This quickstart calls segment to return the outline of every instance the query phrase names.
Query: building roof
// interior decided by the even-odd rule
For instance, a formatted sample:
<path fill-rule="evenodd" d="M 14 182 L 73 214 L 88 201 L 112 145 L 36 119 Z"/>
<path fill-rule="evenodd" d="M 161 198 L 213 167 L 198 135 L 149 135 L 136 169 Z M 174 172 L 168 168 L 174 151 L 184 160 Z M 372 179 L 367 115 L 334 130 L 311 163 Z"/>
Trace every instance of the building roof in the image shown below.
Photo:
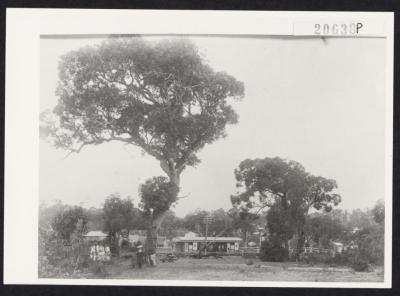
<path fill-rule="evenodd" d="M 185 238 L 189 238 L 198 237 L 198 234 L 194 232 L 187 232 L 184 236 Z"/>
<path fill-rule="evenodd" d="M 207 243 L 208 242 L 238 242 L 242 241 L 242 239 L 238 237 L 207 237 Z M 205 237 L 177 237 L 172 240 L 175 242 L 204 242 L 206 239 Z"/>
<path fill-rule="evenodd" d="M 99 230 L 95 231 L 90 231 L 83 236 L 87 237 L 107 237 L 107 234 L 101 231 L 97 231 Z"/>

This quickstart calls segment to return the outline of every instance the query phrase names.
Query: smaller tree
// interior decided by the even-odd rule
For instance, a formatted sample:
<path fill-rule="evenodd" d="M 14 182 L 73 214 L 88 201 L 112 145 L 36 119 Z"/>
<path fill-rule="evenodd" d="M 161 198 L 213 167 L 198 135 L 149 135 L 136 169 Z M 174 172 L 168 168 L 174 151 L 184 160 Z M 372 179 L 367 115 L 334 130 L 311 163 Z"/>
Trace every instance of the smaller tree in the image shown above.
<path fill-rule="evenodd" d="M 358 247 L 357 251 L 355 255 L 364 261 L 370 264 L 383 265 L 384 261 L 384 231 L 380 225 L 375 224 L 375 225 L 369 227 L 361 230 L 355 234 L 355 242 Z"/>
<path fill-rule="evenodd" d="M 39 207 L 39 228 L 43 228 L 47 230 L 51 229 L 52 228 L 52 224 L 55 219 L 55 217 L 61 213 L 62 212 L 67 210 L 70 206 L 64 204 L 59 200 L 55 200 L 52 204 L 48 205 L 46 202 L 42 201 L 40 202 Z"/>
<path fill-rule="evenodd" d="M 329 242 L 336 240 L 342 240 L 346 233 L 346 229 L 344 224 L 338 219 L 329 213 L 325 213 L 321 214 L 315 214 L 310 217 L 307 221 L 306 225 L 305 230 L 307 234 L 314 242 L 318 243 L 321 247 L 325 248 L 329 248 Z"/>
<path fill-rule="evenodd" d="M 210 235 L 217 236 L 229 236 L 233 235 L 233 223 L 232 219 L 229 215 L 224 209 L 220 208 L 220 209 L 215 210 L 210 213 L 211 218 L 211 222 L 209 224 L 208 228 Z"/>
<path fill-rule="evenodd" d="M 174 212 L 170 210 L 166 213 L 166 214 L 162 224 L 159 230 L 158 231 L 159 234 L 168 238 L 169 239 L 171 239 L 179 235 L 178 232 L 179 228 L 181 228 L 182 224 L 182 219 L 176 216 Z"/>
<path fill-rule="evenodd" d="M 354 233 L 354 241 L 358 247 L 353 257 L 357 258 L 353 265 L 360 270 L 363 268 L 366 269 L 368 265 L 384 265 L 384 242 L 385 236 L 384 217 L 384 204 L 381 200 L 376 203 L 373 209 L 367 212 L 367 216 L 369 216 L 371 221 L 363 227 L 358 231 Z M 358 264 L 361 262 L 362 264 Z"/>
<path fill-rule="evenodd" d="M 384 202 L 383 200 L 379 200 L 376 204 L 372 210 L 372 212 L 374 219 L 375 222 L 382 225 L 384 223 L 385 217 L 385 207 Z"/>
<path fill-rule="evenodd" d="M 231 217 L 232 221 L 232 225 L 233 229 L 238 230 L 240 230 L 245 246 L 247 246 L 247 242 L 248 234 L 254 231 L 256 227 L 256 221 L 259 220 L 259 216 L 255 214 L 245 210 L 241 211 L 236 208 L 233 208 L 229 210 L 229 216 Z"/>
<path fill-rule="evenodd" d="M 197 209 L 193 212 L 189 213 L 183 218 L 182 222 L 182 226 L 187 230 L 195 232 L 199 234 L 203 232 L 202 230 L 204 222 L 203 222 L 205 217 L 209 216 L 212 214 L 208 211 L 199 209 Z"/>
<path fill-rule="evenodd" d="M 80 235 L 84 234 L 87 230 L 87 224 L 88 220 L 86 216 L 82 207 L 75 206 L 73 207 L 68 207 L 66 208 L 55 216 L 51 224 L 52 228 L 60 238 L 69 241 L 71 236 L 74 232 Z"/>
<path fill-rule="evenodd" d="M 87 208 L 85 212 L 88 218 L 88 225 L 87 223 L 88 230 L 99 230 L 103 229 L 104 223 L 103 210 L 102 208 L 98 208 L 92 207 L 88 209 Z"/>
<path fill-rule="evenodd" d="M 110 241 L 111 248 L 111 252 L 116 255 L 119 255 L 119 250 L 118 241 L 121 230 L 126 229 L 130 230 L 134 217 L 134 209 L 132 201 L 129 198 L 125 199 L 121 199 L 119 194 L 115 193 L 117 194 L 112 194 L 106 198 L 103 208 L 104 230 L 108 233 Z"/>
<path fill-rule="evenodd" d="M 176 193 L 180 190 L 176 185 L 168 180 L 168 178 L 161 176 L 150 178 L 146 182 L 140 186 L 140 193 L 141 201 L 139 206 L 143 211 L 149 215 L 150 215 L 151 210 L 154 220 L 160 215 L 166 212 L 170 207 L 177 199 Z"/>
<path fill-rule="evenodd" d="M 173 203 L 178 199 L 177 195 L 179 190 L 178 186 L 167 178 L 162 176 L 158 176 L 147 180 L 145 183 L 141 185 L 139 190 L 141 199 L 139 206 L 143 211 L 143 215 L 147 220 L 147 231 L 146 246 L 149 252 L 155 252 L 156 248 L 156 227 L 153 222 L 162 215 L 165 216 L 165 214 Z"/>
<path fill-rule="evenodd" d="M 42 206 L 40 214 L 45 213 L 45 217 L 40 217 L 39 232 L 39 277 L 54 277 L 65 276 L 66 274 L 71 275 L 83 268 L 88 259 L 88 252 L 87 245 L 84 240 L 82 235 L 86 232 L 88 219 L 82 207 L 62 205 L 61 203 L 58 203 L 45 210 Z M 46 221 L 49 217 L 53 217 L 48 228 Z"/>

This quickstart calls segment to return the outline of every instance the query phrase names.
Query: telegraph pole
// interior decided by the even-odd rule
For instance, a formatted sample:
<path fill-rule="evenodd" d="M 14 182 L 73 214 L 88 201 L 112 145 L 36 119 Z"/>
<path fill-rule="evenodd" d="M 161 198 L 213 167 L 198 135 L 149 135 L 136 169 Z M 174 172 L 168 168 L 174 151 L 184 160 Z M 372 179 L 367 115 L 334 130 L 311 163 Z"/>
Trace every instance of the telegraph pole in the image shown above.
<path fill-rule="evenodd" d="M 211 221 L 212 220 L 211 216 L 207 216 L 204 218 L 204 222 L 206 226 L 205 235 L 205 255 L 207 255 L 207 243 L 208 229 L 208 225 Z"/>

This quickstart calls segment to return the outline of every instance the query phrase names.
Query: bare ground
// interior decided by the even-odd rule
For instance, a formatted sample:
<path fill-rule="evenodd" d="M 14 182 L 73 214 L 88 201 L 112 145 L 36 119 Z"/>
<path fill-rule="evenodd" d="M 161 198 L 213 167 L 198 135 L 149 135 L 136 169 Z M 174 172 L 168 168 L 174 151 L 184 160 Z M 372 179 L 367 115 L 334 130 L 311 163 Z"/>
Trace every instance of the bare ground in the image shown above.
<path fill-rule="evenodd" d="M 296 281 L 319 282 L 383 282 L 383 272 L 381 267 L 372 272 L 355 272 L 351 269 L 346 267 L 313 266 L 289 262 L 289 263 L 262 262 L 257 259 L 252 259 L 253 265 L 247 265 L 246 260 L 241 257 L 225 257 L 221 259 L 201 259 L 181 258 L 172 263 L 158 263 L 157 267 L 143 267 L 142 269 L 132 268 L 129 259 L 119 259 L 105 267 L 105 274 L 97 276 L 90 276 L 90 278 L 133 279 L 180 280 L 211 280 L 216 281 L 220 280 L 245 281 Z"/>

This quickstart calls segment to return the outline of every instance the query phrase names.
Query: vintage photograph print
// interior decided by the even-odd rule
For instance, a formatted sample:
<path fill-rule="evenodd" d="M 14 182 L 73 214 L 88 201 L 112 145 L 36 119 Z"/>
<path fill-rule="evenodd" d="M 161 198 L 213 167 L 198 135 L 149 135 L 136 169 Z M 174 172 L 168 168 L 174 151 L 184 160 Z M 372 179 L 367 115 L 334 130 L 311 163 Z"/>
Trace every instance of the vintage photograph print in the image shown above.
<path fill-rule="evenodd" d="M 154 279 L 161 280 L 303 281 L 376 282 L 383 281 L 384 246 L 385 132 L 385 41 L 378 38 L 353 39 L 211 36 L 110 36 L 41 38 L 40 79 L 41 140 L 40 145 L 39 277 L 54 278 Z"/>
<path fill-rule="evenodd" d="M 7 283 L 26 283 L 100 285 L 338 287 L 386 288 L 391 287 L 393 59 L 393 14 L 368 13 L 312 13 L 153 11 L 85 11 L 45 10 L 28 12 L 13 11 L 8 18 L 5 221 L 5 271 Z M 23 126 L 34 133 L 25 139 L 16 136 Z M 25 243 L 17 234 L 21 229 L 26 233 Z M 21 84 L 32 72 L 36 78 Z M 29 243 L 32 248 L 22 250 Z"/>

